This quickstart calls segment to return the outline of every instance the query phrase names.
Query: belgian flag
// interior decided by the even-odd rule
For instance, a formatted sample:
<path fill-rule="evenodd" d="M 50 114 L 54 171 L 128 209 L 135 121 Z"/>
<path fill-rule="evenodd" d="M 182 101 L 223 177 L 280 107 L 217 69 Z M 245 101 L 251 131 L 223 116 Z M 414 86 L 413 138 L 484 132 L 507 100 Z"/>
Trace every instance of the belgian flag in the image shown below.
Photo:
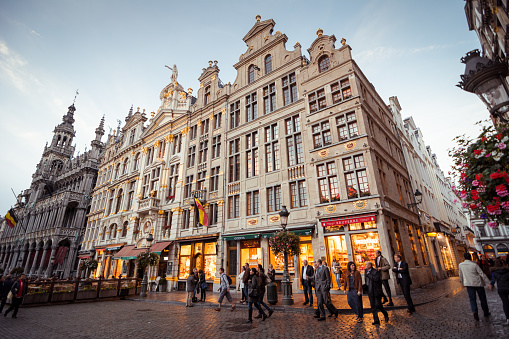
<path fill-rule="evenodd" d="M 7 213 L 5 217 L 6 220 L 8 225 L 12 228 L 14 228 L 18 222 L 18 221 L 14 213 L 14 210 L 11 208 Z"/>
<path fill-rule="evenodd" d="M 208 216 L 203 206 L 199 200 L 195 197 L 194 198 L 196 207 L 198 211 L 198 215 L 199 223 L 203 225 L 204 227 L 208 227 L 209 225 L 209 221 Z"/>

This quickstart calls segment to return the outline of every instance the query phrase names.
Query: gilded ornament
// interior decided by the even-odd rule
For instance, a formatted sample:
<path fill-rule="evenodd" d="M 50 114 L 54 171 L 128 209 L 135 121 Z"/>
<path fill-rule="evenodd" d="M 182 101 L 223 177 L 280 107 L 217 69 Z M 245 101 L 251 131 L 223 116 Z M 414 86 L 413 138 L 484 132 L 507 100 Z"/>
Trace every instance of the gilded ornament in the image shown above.
<path fill-rule="evenodd" d="M 249 219 L 248 221 L 248 225 L 253 226 L 258 224 L 258 219 Z"/>
<path fill-rule="evenodd" d="M 323 35 L 323 30 L 320 28 L 319 28 L 316 33 L 319 37 Z"/>
<path fill-rule="evenodd" d="M 334 213 L 336 210 L 336 206 L 334 205 L 329 205 L 325 207 L 325 211 L 328 213 Z"/>
<path fill-rule="evenodd" d="M 341 39 L 341 44 L 344 46 L 346 43 L 346 39 L 344 38 Z"/>
<path fill-rule="evenodd" d="M 211 79 L 212 81 L 216 79 L 216 75 L 212 75 Z"/>
<path fill-rule="evenodd" d="M 361 210 L 359 209 L 363 209 L 367 207 L 367 200 L 361 200 L 353 202 L 353 204 L 355 208 Z"/>
<path fill-rule="evenodd" d="M 320 150 L 318 153 L 319 156 L 323 158 L 324 157 L 326 157 L 329 153 L 329 149 L 323 149 L 325 150 Z"/>
<path fill-rule="evenodd" d="M 351 150 L 355 148 L 356 144 L 356 142 L 354 141 L 349 141 L 351 142 L 347 142 L 344 146 L 346 150 Z"/>
<path fill-rule="evenodd" d="M 278 215 L 274 215 L 270 217 L 269 220 L 271 222 L 276 223 L 274 222 L 279 222 L 280 220 L 280 216 Z"/>

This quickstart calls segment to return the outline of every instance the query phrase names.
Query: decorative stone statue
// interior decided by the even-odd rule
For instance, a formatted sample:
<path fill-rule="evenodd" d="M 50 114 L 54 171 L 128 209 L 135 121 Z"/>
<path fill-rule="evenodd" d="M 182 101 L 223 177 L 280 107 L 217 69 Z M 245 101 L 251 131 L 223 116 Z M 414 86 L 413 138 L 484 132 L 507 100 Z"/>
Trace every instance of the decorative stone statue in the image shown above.
<path fill-rule="evenodd" d="M 174 63 L 173 68 L 168 67 L 170 66 L 165 65 L 165 67 L 166 67 L 172 71 L 171 80 L 172 84 L 173 83 L 177 82 L 178 72 L 177 67 Z"/>

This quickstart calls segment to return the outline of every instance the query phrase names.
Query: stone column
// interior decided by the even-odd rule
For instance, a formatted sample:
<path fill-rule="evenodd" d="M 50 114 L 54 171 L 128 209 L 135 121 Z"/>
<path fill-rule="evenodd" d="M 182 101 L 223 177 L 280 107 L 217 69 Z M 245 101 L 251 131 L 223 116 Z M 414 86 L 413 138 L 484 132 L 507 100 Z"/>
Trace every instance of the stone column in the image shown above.
<path fill-rule="evenodd" d="M 107 251 L 103 250 L 101 262 L 101 265 L 100 276 L 104 276 L 105 269 L 106 263 L 106 252 Z"/>
<path fill-rule="evenodd" d="M 37 271 L 37 275 L 40 276 L 42 276 L 43 275 L 44 265 L 45 260 L 49 253 L 49 248 L 43 248 L 44 251 L 42 257 L 41 256 L 41 261 L 39 267 Z"/>
<path fill-rule="evenodd" d="M 55 257 L 56 252 L 58 248 L 58 245 L 55 245 L 51 247 L 51 252 L 50 259 L 48 263 L 48 266 L 45 273 L 46 278 L 48 278 L 52 276 L 53 270 L 53 264 Z"/>
<path fill-rule="evenodd" d="M 34 250 L 35 249 L 28 249 L 27 254 L 25 255 L 29 256 L 27 258 L 26 264 L 25 262 L 24 272 L 29 273 L 31 266 L 29 265 L 31 265 L 30 261 L 32 254 Z"/>
<path fill-rule="evenodd" d="M 10 270 L 16 267 L 17 261 L 19 254 L 19 247 L 15 248 L 12 256 L 11 263 L 9 269 Z"/>
<path fill-rule="evenodd" d="M 37 261 L 39 253 L 41 249 L 42 248 L 37 248 L 35 253 L 34 260 L 34 261 L 30 270 L 29 274 L 32 275 L 36 273 L 37 265 Z"/>
<path fill-rule="evenodd" d="M 73 242 L 70 247 L 67 258 L 64 264 L 64 270 L 63 277 L 66 278 L 70 276 L 71 270 L 74 264 L 76 257 L 76 246 Z"/>

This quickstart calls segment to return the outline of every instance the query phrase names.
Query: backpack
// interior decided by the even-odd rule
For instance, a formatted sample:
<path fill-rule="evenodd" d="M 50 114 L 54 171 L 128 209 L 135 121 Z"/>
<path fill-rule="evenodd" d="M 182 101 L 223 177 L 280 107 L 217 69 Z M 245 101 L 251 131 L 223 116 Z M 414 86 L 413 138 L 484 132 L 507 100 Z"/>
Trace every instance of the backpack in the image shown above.
<path fill-rule="evenodd" d="M 226 275 L 228 282 L 229 285 L 232 285 L 232 278 L 228 275 Z"/>

